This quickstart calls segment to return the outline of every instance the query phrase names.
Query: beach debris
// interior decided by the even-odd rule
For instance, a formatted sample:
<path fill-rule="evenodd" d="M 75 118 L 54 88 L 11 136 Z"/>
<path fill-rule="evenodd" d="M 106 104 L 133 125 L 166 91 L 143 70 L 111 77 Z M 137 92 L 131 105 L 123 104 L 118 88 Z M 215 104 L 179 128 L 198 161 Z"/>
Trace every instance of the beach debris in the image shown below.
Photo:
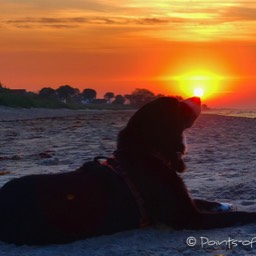
<path fill-rule="evenodd" d="M 48 159 L 50 163 L 51 162 L 55 162 L 54 161 L 56 162 L 54 155 L 55 157 L 55 151 L 53 150 L 46 150 L 44 151 L 30 155 L 29 154 L 29 158 L 30 158 L 37 161 L 39 160 L 40 163 L 38 164 L 41 164 L 41 161 L 44 166 L 44 160 L 46 160 L 46 163 Z"/>
<path fill-rule="evenodd" d="M 16 155 L 13 156 L 13 158 L 12 156 L 10 160 L 20 160 L 22 158 L 20 156 Z"/>
<path fill-rule="evenodd" d="M 39 159 L 44 159 L 51 158 L 55 155 L 55 151 L 51 150 L 49 150 L 39 153 Z"/>
<path fill-rule="evenodd" d="M 59 159 L 54 157 L 55 158 L 47 158 L 43 159 L 38 162 L 39 165 L 49 166 L 54 165 L 59 165 L 60 162 Z"/>
<path fill-rule="evenodd" d="M 11 160 L 19 160 L 22 158 L 20 156 L 16 155 L 15 155 L 11 157 L 5 156 L 0 157 L 0 161 Z"/>
<path fill-rule="evenodd" d="M 7 175 L 5 174 L 10 174 L 11 172 L 10 171 L 0 170 L 0 176 Z"/>
<path fill-rule="evenodd" d="M 55 152 L 56 151 L 51 150 L 47 150 L 45 151 L 44 151 L 38 154 L 37 157 L 39 161 L 39 165 L 43 165 L 47 166 L 54 165 L 58 165 L 59 163 L 59 159 L 55 157 L 54 158 Z"/>

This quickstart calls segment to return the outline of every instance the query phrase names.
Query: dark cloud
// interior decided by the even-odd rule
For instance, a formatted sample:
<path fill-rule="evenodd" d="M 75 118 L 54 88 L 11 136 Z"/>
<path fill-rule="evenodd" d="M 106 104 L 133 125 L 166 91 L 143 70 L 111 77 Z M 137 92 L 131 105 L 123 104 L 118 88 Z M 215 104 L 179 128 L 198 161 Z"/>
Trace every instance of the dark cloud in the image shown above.
<path fill-rule="evenodd" d="M 38 26 L 46 26 L 56 28 L 72 28 L 80 26 L 84 24 L 99 25 L 152 25 L 150 26 L 158 25 L 162 25 L 176 23 L 184 23 L 186 20 L 182 18 L 136 18 L 111 17 L 110 18 L 102 17 L 89 17 L 91 18 L 84 17 L 62 18 L 48 18 L 50 17 L 34 18 L 28 17 L 28 18 L 8 20 L 3 23 L 11 25 L 21 28 L 32 28 L 37 25 Z"/>
<path fill-rule="evenodd" d="M 60 25 L 54 24 L 56 25 L 45 25 L 45 27 L 47 27 L 57 29 L 71 29 L 76 28 L 79 26 L 71 25 Z"/>
<path fill-rule="evenodd" d="M 41 24 L 52 24 L 69 23 L 85 23 L 87 20 L 84 18 L 29 18 L 29 17 L 27 18 L 11 20 L 6 21 L 6 23 L 13 24 L 20 24 L 24 23 L 24 24 L 28 23 L 32 24 L 36 23 Z"/>
<path fill-rule="evenodd" d="M 34 27 L 35 26 L 27 25 L 18 25 L 15 27 L 22 29 L 33 29 Z"/>
<path fill-rule="evenodd" d="M 134 21 L 136 24 L 143 25 L 160 25 L 174 23 L 184 23 L 185 21 L 185 19 L 181 18 L 140 18 L 142 19 L 138 19 Z"/>
<path fill-rule="evenodd" d="M 35 29 L 45 27 L 57 29 L 70 29 L 79 27 L 79 24 L 86 23 L 87 23 L 87 19 L 78 17 L 72 18 L 50 18 L 46 17 L 40 18 L 31 18 L 27 18 L 4 21 L 5 24 L 15 26 L 16 28 L 25 29 Z"/>

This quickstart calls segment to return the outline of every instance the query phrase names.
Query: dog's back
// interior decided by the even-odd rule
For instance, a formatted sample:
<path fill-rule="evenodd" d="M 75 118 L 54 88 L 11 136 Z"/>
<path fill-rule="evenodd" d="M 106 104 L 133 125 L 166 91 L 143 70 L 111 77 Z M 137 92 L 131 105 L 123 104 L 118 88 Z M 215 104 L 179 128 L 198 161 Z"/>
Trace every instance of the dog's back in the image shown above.
<path fill-rule="evenodd" d="M 104 234 L 111 234 L 126 229 L 135 228 L 139 226 L 139 214 L 131 194 L 129 190 L 120 177 L 109 168 L 94 161 L 87 163 L 76 171 L 62 174 L 35 175 L 27 176 L 10 181 L 0 189 L 0 240 L 20 244 L 31 244 L 64 243 L 83 238 Z"/>

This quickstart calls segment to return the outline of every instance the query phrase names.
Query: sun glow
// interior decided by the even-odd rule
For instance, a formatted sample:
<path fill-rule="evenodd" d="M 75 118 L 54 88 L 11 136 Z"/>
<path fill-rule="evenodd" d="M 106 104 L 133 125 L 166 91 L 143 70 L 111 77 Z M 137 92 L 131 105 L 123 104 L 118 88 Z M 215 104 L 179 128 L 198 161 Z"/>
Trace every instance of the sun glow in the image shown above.
<path fill-rule="evenodd" d="M 219 88 L 220 82 L 223 78 L 220 76 L 210 72 L 202 71 L 192 71 L 194 72 L 189 72 L 179 76 L 172 77 L 172 80 L 176 80 L 179 87 L 179 89 L 185 97 L 194 96 L 200 97 L 204 99 L 214 97 L 214 94 L 219 93 Z"/>

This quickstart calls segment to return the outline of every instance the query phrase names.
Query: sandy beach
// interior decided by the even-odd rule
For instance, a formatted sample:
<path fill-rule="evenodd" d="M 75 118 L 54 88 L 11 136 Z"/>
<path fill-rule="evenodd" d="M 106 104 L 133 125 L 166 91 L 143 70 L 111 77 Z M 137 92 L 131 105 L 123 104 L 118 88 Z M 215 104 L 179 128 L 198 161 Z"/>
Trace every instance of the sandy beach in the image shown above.
<path fill-rule="evenodd" d="M 66 172 L 74 170 L 84 163 L 99 155 L 110 156 L 115 148 L 118 133 L 126 123 L 133 112 L 129 111 L 57 110 L 31 109 L 14 109 L 0 107 L 0 187 L 11 179 L 29 174 Z M 188 153 L 186 157 L 187 171 L 183 176 L 188 187 L 193 197 L 232 203 L 240 210 L 256 211 L 256 186 L 255 182 L 256 160 L 256 119 L 250 118 L 221 116 L 213 114 L 202 114 L 193 127 L 186 132 L 188 147 Z M 19 247 L 0 242 L 0 255 L 39 256 L 65 256 L 69 255 L 84 256 L 119 256 L 138 255 L 142 256 L 209 255 L 256 255 L 256 223 L 243 226 L 205 231 L 191 231 L 187 230 L 177 231 L 164 227 L 153 227 L 89 239 L 63 245 L 35 246 L 25 246 Z"/>

